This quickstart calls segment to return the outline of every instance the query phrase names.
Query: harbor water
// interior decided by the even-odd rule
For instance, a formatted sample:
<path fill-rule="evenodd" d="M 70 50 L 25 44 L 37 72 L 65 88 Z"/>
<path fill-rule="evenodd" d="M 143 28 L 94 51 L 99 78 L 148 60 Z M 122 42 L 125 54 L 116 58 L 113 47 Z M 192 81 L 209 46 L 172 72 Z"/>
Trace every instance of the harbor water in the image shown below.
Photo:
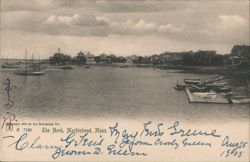
<path fill-rule="evenodd" d="M 124 68 L 105 66 L 91 66 L 91 68 L 75 67 L 71 70 L 64 70 L 57 68 L 50 68 L 43 76 L 19 76 L 14 74 L 14 70 L 10 69 L 0 69 L 0 97 L 1 109 L 5 109 L 4 105 L 7 101 L 8 97 L 5 90 L 6 85 L 2 84 L 9 78 L 12 84 L 18 87 L 11 91 L 10 95 L 14 103 L 12 111 L 20 117 L 30 117 L 38 119 L 54 118 L 57 119 L 81 119 L 108 118 L 117 117 L 127 119 L 147 118 L 154 119 L 158 118 L 175 119 L 204 122 L 231 121 L 235 120 L 242 121 L 248 121 L 250 108 L 248 104 L 243 105 L 237 104 L 190 104 L 184 91 L 177 91 L 173 88 L 179 80 L 179 82 L 186 78 L 200 78 L 202 79 L 214 77 L 216 75 L 194 74 L 180 73 L 173 70 L 164 70 L 149 68 L 140 68 L 134 67 Z M 6 112 L 1 110 L 1 115 Z"/>

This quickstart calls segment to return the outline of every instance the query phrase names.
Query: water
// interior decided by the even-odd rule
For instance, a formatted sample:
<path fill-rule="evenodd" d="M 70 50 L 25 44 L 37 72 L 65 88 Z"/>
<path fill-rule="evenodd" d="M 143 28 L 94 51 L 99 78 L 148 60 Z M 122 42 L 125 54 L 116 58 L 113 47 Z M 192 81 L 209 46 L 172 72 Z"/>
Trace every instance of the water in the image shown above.
<path fill-rule="evenodd" d="M 189 74 L 181 73 L 175 73 L 165 70 L 155 70 L 151 68 L 140 68 L 132 67 L 128 68 L 108 67 L 103 67 L 93 66 L 87 70 L 83 67 L 75 67 L 71 70 L 52 69 L 42 76 L 33 76 L 27 77 L 15 75 L 12 69 L 0 69 L 0 91 L 1 115 L 3 115 L 6 111 L 3 105 L 7 100 L 4 83 L 7 77 L 12 83 L 19 87 L 10 93 L 15 103 L 12 111 L 20 117 L 30 117 L 39 119 L 52 118 L 72 119 L 105 118 L 119 117 L 128 119 L 147 118 L 178 119 L 203 122 L 215 122 L 219 120 L 225 121 L 236 120 L 241 120 L 245 121 L 249 120 L 249 113 L 250 109 L 249 105 L 212 104 L 190 104 L 184 91 L 177 91 L 173 88 L 178 80 L 180 81 L 186 78 L 208 78 L 216 75 Z"/>

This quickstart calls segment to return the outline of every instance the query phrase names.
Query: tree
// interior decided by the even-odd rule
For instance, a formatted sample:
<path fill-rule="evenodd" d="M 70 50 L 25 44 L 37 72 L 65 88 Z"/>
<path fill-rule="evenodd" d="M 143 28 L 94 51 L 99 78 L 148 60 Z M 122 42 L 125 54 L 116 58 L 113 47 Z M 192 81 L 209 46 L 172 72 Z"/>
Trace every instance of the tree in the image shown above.
<path fill-rule="evenodd" d="M 55 53 L 52 57 L 51 56 L 49 60 L 50 64 L 63 65 L 71 63 L 71 56 L 63 54 L 64 53 Z"/>
<path fill-rule="evenodd" d="M 81 65 L 85 64 L 86 62 L 86 58 L 85 54 L 80 51 L 77 55 L 75 59 L 76 64 Z"/>

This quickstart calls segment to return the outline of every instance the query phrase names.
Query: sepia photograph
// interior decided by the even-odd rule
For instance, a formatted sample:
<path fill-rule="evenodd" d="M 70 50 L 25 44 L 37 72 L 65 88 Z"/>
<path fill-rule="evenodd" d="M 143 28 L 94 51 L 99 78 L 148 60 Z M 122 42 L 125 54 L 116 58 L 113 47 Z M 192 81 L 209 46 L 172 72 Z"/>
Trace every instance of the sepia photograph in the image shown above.
<path fill-rule="evenodd" d="M 224 161 L 235 161 L 248 162 L 250 158 L 249 144 L 250 120 L 250 53 L 249 0 L 0 0 L 0 27 L 0 126 L 0 161 L 181 161 Z"/>

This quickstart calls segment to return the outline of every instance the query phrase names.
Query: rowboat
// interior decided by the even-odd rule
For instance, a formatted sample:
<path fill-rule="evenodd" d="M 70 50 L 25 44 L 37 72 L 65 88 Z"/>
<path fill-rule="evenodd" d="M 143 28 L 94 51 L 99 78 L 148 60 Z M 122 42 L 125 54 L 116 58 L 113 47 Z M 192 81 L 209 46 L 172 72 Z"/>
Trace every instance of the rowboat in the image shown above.
<path fill-rule="evenodd" d="M 227 86 L 223 86 L 225 87 L 216 87 L 210 88 L 213 90 L 217 92 L 231 92 L 232 90 L 232 88 Z"/>
<path fill-rule="evenodd" d="M 184 79 L 184 82 L 187 84 L 201 84 L 202 82 L 202 80 L 200 79 Z"/>
<path fill-rule="evenodd" d="M 229 100 L 232 102 L 230 103 L 237 104 L 250 104 L 250 98 L 249 98 L 246 96 L 232 96 L 234 97 L 230 97 Z"/>
<path fill-rule="evenodd" d="M 68 70 L 72 70 L 74 68 L 70 66 L 64 66 L 62 67 L 61 68 L 61 69 Z"/>
<path fill-rule="evenodd" d="M 11 64 L 7 63 L 5 64 L 4 64 L 0 67 L 3 68 L 18 68 L 20 67 L 15 64 Z"/>
<path fill-rule="evenodd" d="M 191 84 L 191 89 L 189 90 L 193 91 L 204 92 L 206 92 L 210 90 L 210 88 L 203 85 L 199 86 L 198 87 L 198 83 L 197 85 L 195 84 Z"/>
<path fill-rule="evenodd" d="M 35 71 L 23 70 L 21 71 L 16 71 L 15 74 L 25 76 L 40 76 L 44 74 L 46 72 L 40 71 Z"/>
<path fill-rule="evenodd" d="M 90 67 L 92 66 L 87 65 L 83 67 L 86 69 L 92 68 Z"/>
<path fill-rule="evenodd" d="M 176 86 L 173 87 L 177 90 L 186 90 L 184 89 L 192 86 L 193 85 L 189 84 L 178 84 L 177 82 Z"/>
<path fill-rule="evenodd" d="M 126 65 L 121 65 L 120 68 L 128 68 L 130 66 Z"/>
<path fill-rule="evenodd" d="M 193 92 L 193 95 L 204 98 L 208 98 L 215 99 L 217 95 L 216 93 L 210 92 Z"/>

